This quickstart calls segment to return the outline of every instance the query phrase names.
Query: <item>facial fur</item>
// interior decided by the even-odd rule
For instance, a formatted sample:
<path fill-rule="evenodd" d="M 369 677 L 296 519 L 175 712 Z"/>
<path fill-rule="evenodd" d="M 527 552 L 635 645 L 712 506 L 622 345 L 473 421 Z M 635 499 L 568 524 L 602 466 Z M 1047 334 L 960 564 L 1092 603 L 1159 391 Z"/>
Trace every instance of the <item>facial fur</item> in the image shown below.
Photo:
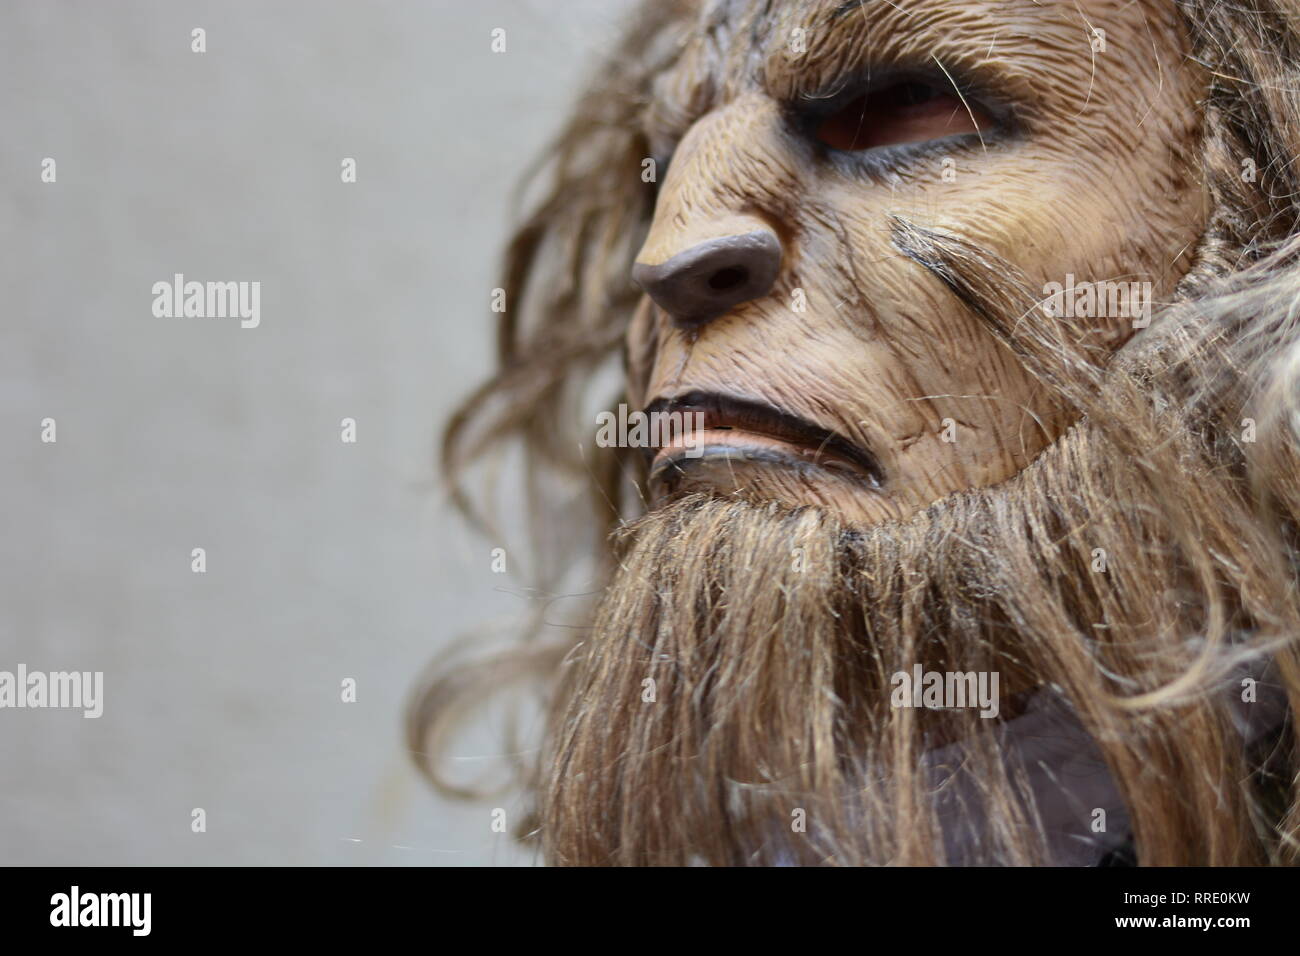
<path fill-rule="evenodd" d="M 465 475 L 490 450 L 520 442 L 540 555 L 537 620 L 556 621 L 560 595 L 598 593 L 594 605 L 493 658 L 436 672 L 411 709 L 410 743 L 437 782 L 436 755 L 459 708 L 524 677 L 543 680 L 549 719 L 535 759 L 518 769 L 537 812 L 519 827 L 555 863 L 1096 863 L 1119 850 L 1127 861 L 1159 865 L 1294 863 L 1300 856 L 1300 763 L 1292 715 L 1300 705 L 1300 175 L 1299 10 L 1293 0 L 1039 3 L 1032 0 L 805 2 L 651 0 L 580 104 L 551 157 L 552 183 L 509 246 L 497 370 L 446 429 L 444 466 L 458 500 L 473 516 Z M 621 357 L 628 405 L 699 409 L 706 453 L 592 447 L 589 389 Z M 1000 675 L 997 715 L 896 707 L 886 683 L 914 667 Z M 1048 314 L 1043 297 L 1068 279 L 1151 283 L 1150 326 L 1110 311 Z"/>

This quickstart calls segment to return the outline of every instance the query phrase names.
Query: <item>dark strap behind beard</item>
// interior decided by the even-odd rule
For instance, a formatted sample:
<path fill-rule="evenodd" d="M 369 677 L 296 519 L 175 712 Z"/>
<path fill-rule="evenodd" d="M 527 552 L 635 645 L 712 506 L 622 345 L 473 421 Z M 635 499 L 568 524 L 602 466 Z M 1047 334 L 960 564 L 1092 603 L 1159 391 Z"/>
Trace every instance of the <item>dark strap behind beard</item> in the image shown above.
<path fill-rule="evenodd" d="M 1045 688 L 1029 693 L 1022 713 L 998 728 L 1009 774 L 1023 773 L 1034 798 L 1048 848 L 1050 866 L 1135 866 L 1137 861 L 1129 813 L 1098 747 L 1068 704 L 1056 691 Z M 969 865 L 981 862 L 984 834 L 979 827 L 980 815 L 969 810 L 979 805 L 979 788 L 962 769 L 962 742 L 957 742 L 928 752 L 922 760 L 943 786 L 937 813 L 943 832 L 946 857 L 949 865 Z M 1285 690 L 1276 680 L 1274 664 L 1268 662 L 1239 666 L 1228 688 L 1234 694 L 1233 719 L 1247 749 L 1274 736 L 1284 725 L 1289 712 Z M 1256 680 L 1256 699 L 1252 704 L 1241 700 L 1241 681 L 1248 678 Z M 1104 831 L 1093 831 L 1098 809 L 1104 811 Z"/>

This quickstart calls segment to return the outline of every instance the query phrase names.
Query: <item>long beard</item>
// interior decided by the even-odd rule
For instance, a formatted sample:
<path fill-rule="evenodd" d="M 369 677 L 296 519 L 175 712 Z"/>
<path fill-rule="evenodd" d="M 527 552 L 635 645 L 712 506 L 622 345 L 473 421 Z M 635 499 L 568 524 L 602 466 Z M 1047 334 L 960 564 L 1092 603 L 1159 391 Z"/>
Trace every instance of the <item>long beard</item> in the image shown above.
<path fill-rule="evenodd" d="M 1230 865 L 1295 861 L 1300 854 L 1295 740 L 1289 717 L 1300 704 L 1300 606 L 1295 585 L 1300 463 L 1292 421 L 1300 362 L 1295 326 L 1272 286 L 1210 306 L 1194 299 L 1170 309 L 1140 343 L 1109 361 L 1058 324 L 1033 320 L 1034 297 L 1013 268 L 960 240 L 898 221 L 895 240 L 900 249 L 943 281 L 1079 420 L 1024 471 L 1002 485 L 955 494 L 905 521 L 853 529 L 820 510 L 700 496 L 672 503 L 625 527 L 614 546 L 617 565 L 588 635 L 570 655 L 554 700 L 539 786 L 542 843 L 550 862 L 583 864 L 1096 864 L 1124 845 L 1141 865 Z M 897 679 L 919 672 L 998 677 L 998 715 L 953 700 L 899 699 Z M 1258 420 L 1263 440 L 1239 436 L 1238 425 Z"/>
<path fill-rule="evenodd" d="M 844 527 L 824 512 L 697 496 L 647 515 L 621 533 L 618 566 L 587 638 L 574 651 L 558 698 L 542 792 L 542 839 L 554 863 L 651 865 L 1096 863 L 1131 837 L 1146 863 L 1249 863 L 1262 861 L 1272 820 L 1248 780 L 1265 776 L 1249 745 L 1270 739 L 1285 714 L 1285 695 L 1270 684 L 1246 702 L 1242 675 L 1260 677 L 1263 657 L 1250 642 L 1233 639 L 1253 626 L 1236 592 L 1208 597 L 1196 561 L 1155 488 L 1094 432 L 1078 425 L 1027 470 L 1005 485 L 952 496 L 906 522 L 859 529 Z M 898 674 L 911 675 L 922 672 L 998 675 L 997 717 L 980 707 L 900 706 Z M 1245 552 L 1224 556 L 1249 577 Z"/>

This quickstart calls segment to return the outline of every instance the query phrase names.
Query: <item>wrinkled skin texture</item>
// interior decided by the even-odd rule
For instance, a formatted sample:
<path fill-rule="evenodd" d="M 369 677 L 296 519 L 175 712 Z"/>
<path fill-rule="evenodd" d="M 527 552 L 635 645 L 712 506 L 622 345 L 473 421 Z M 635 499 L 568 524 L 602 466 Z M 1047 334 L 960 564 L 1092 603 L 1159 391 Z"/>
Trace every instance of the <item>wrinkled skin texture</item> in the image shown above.
<path fill-rule="evenodd" d="M 857 525 L 905 517 L 957 490 L 996 484 L 1019 472 L 1070 425 L 1070 417 L 937 279 L 891 244 L 892 216 L 963 236 L 1020 268 L 1034 287 L 1067 279 L 1148 281 L 1156 304 L 1169 298 L 1206 223 L 1207 200 L 1192 168 L 1200 131 L 1196 101 L 1205 79 L 1186 63 L 1183 30 L 1167 3 L 1082 0 L 1076 4 L 989 0 L 791 4 L 765 29 L 755 30 L 743 3 L 704 12 L 713 42 L 698 44 L 658 83 L 646 130 L 665 169 L 653 223 L 636 261 L 655 266 L 709 239 L 770 228 L 782 241 L 781 269 L 771 290 L 694 329 L 684 330 L 647 296 L 628 330 L 629 396 L 634 406 L 699 390 L 761 400 L 844 436 L 876 457 L 884 477 L 878 489 L 829 469 L 707 460 L 693 467 L 683 490 L 705 490 L 791 504 L 817 503 Z M 921 71 L 937 86 L 949 75 L 962 84 L 969 111 L 931 141 L 863 150 L 835 150 L 818 140 L 814 115 L 832 96 L 892 67 Z M 1130 318 L 1051 318 L 1035 311 L 1024 321 L 1066 323 L 1061 333 L 1086 345 L 1115 349 L 1133 332 Z M 1106 50 L 1093 52 L 1091 27 L 1105 30 Z M 790 51 L 795 28 L 805 30 L 806 53 Z M 951 158 L 955 181 L 944 182 L 944 157 Z M 805 312 L 793 309 L 797 289 L 807 298 Z"/>

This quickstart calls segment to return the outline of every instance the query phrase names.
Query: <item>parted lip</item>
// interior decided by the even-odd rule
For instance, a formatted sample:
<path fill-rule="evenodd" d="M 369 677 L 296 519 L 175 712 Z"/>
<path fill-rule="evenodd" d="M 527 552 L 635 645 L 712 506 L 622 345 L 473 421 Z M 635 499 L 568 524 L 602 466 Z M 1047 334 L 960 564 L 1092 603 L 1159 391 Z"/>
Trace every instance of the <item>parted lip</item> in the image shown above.
<path fill-rule="evenodd" d="M 852 472 L 876 489 L 883 485 L 883 470 L 871 452 L 837 432 L 766 402 L 721 393 L 696 390 L 655 400 L 644 410 L 648 416 L 657 413 L 685 413 L 687 422 L 695 423 L 695 414 L 702 414 L 702 429 L 710 431 L 733 430 L 787 443 L 800 453 L 791 462 L 835 467 Z M 690 458 L 681 447 L 666 455 L 660 455 L 661 448 L 653 447 L 646 450 L 651 464 L 651 479 L 663 478 L 667 474 L 676 474 L 707 456 L 708 442 L 704 440 L 705 456 Z"/>

